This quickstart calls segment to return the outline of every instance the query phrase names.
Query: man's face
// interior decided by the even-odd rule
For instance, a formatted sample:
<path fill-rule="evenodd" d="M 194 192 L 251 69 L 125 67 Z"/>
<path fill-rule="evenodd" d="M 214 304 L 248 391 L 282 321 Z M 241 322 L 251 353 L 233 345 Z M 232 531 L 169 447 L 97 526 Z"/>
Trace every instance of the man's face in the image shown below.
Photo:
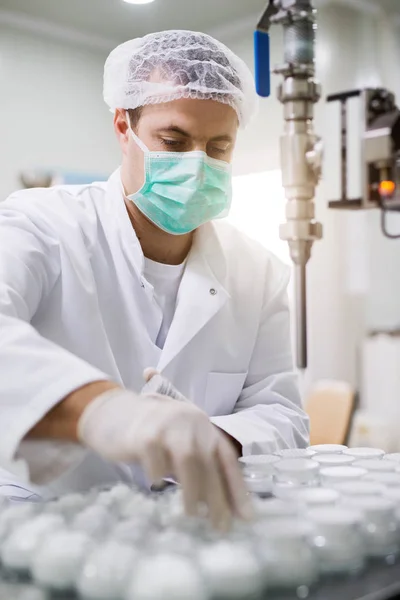
<path fill-rule="evenodd" d="M 145 106 L 142 110 L 135 132 L 150 151 L 188 152 L 198 150 L 206 152 L 209 157 L 231 162 L 238 128 L 238 119 L 235 110 L 228 105 L 212 100 L 179 99 L 171 102 Z M 118 110 L 114 120 L 115 127 L 123 153 L 123 179 L 126 195 L 132 194 L 140 189 L 144 181 L 144 164 L 143 153 L 133 139 L 126 127 L 127 112 Z"/>

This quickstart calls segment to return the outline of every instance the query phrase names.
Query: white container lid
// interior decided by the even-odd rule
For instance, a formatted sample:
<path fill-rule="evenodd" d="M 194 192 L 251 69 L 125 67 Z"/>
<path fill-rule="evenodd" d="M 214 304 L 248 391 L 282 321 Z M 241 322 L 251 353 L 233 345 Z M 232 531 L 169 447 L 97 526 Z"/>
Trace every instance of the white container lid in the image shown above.
<path fill-rule="evenodd" d="M 321 469 L 320 475 L 323 482 L 330 484 L 331 482 L 340 481 L 358 480 L 365 476 L 367 473 L 366 469 L 359 468 L 352 466 L 339 466 L 335 467 L 328 467 Z"/>
<path fill-rule="evenodd" d="M 360 524 L 362 523 L 362 512 L 351 507 L 341 506 L 339 507 L 310 507 L 307 512 L 307 516 L 312 522 L 325 528 L 331 529 L 336 532 L 338 528 L 347 528 L 353 525 Z"/>
<path fill-rule="evenodd" d="M 395 502 L 399 509 L 400 507 L 400 486 L 398 487 L 388 487 L 385 489 L 384 496 Z"/>
<path fill-rule="evenodd" d="M 132 569 L 132 579 L 124 597 L 128 600 L 160 600 L 164 598 L 177 600 L 181 598 L 189 598 L 195 600 L 206 600 L 207 594 L 202 578 L 196 566 L 183 557 L 170 554 L 161 554 L 143 557 Z"/>
<path fill-rule="evenodd" d="M 291 497 L 294 502 L 298 502 L 303 503 L 309 506 L 316 506 L 333 505 L 339 500 L 340 496 L 339 492 L 333 489 L 318 487 L 312 487 L 296 490 Z"/>
<path fill-rule="evenodd" d="M 366 447 L 357 447 L 353 448 L 348 448 L 342 452 L 344 453 L 342 454 L 352 456 L 357 459 L 369 459 L 374 458 L 378 459 L 384 457 L 385 453 L 382 449 Z"/>
<path fill-rule="evenodd" d="M 315 445 L 311 446 L 308 448 L 318 454 L 341 454 L 346 448 L 347 450 L 347 446 L 343 445 L 335 444 L 321 444 L 319 445 Z"/>
<path fill-rule="evenodd" d="M 400 487 L 400 473 L 394 472 L 368 472 L 364 480 L 370 481 L 384 485 L 390 487 Z"/>
<path fill-rule="evenodd" d="M 348 466 L 355 462 L 355 458 L 352 456 L 347 456 L 343 454 L 317 454 L 311 459 L 318 462 L 321 466 L 321 468 L 325 467 L 334 466 L 342 466 L 346 465 Z"/>
<path fill-rule="evenodd" d="M 95 599 L 114 598 L 121 598 L 125 593 L 133 571 L 133 564 L 136 568 L 138 557 L 137 549 L 113 539 L 109 539 L 98 545 L 93 552 L 87 554 L 83 562 L 83 566 L 79 575 L 76 586 L 79 592 L 79 598 Z"/>
<path fill-rule="evenodd" d="M 343 481 L 336 483 L 334 487 L 341 494 L 347 496 L 358 496 L 362 495 L 375 496 L 381 496 L 385 495 L 386 489 L 385 485 L 377 483 L 363 479 L 364 480 Z"/>
<path fill-rule="evenodd" d="M 277 540 L 298 540 L 303 539 L 311 535 L 313 530 L 312 525 L 309 521 L 302 518 L 301 519 L 293 517 L 294 518 L 281 519 L 274 523 L 271 522 L 265 530 L 265 536 L 270 539 Z"/>
<path fill-rule="evenodd" d="M 276 451 L 274 454 L 284 459 L 295 458 L 310 458 L 316 454 L 315 451 L 311 450 L 308 448 L 289 448 Z"/>
<path fill-rule="evenodd" d="M 239 599 L 248 594 L 250 597 L 259 595 L 263 587 L 263 578 L 260 564 L 250 549 L 240 544 L 235 544 L 225 541 L 221 541 L 203 548 L 199 552 L 197 563 L 203 575 L 212 596 Z M 176 600 L 187 598 L 192 599 L 192 595 L 187 593 L 181 588 L 180 593 L 173 596 Z M 154 577 L 152 567 L 153 557 L 148 557 L 149 567 L 148 577 Z M 159 598 L 172 598 L 170 594 L 159 595 Z M 143 600 L 151 597 L 148 595 L 144 595 Z M 132 599 L 136 600 L 137 596 L 133 595 Z"/>
<path fill-rule="evenodd" d="M 397 463 L 400 463 L 400 452 L 396 452 L 398 453 L 389 453 L 384 456 L 385 461 L 386 460 L 393 461 Z"/>
<path fill-rule="evenodd" d="M 350 505 L 359 510 L 369 517 L 373 518 L 381 516 L 394 516 L 396 506 L 395 502 L 386 497 L 366 496 L 361 496 L 357 497 L 350 497 L 346 498 L 346 505 Z"/>
<path fill-rule="evenodd" d="M 274 464 L 280 461 L 280 457 L 273 455 L 247 455 L 249 456 L 240 457 L 238 460 L 242 467 L 249 471 L 258 471 L 264 473 L 272 473 Z"/>
<path fill-rule="evenodd" d="M 263 455 L 250 455 L 238 458 L 239 462 L 245 465 L 267 465 L 276 463 L 280 460 L 278 456 L 274 455 Z"/>
<path fill-rule="evenodd" d="M 87 534 L 71 530 L 70 531 L 61 529 L 53 533 L 48 534 L 42 544 L 41 543 L 32 557 L 31 571 L 36 582 L 42 585 L 61 590 L 66 590 L 73 589 L 82 567 L 82 563 L 86 558 L 91 548 L 93 542 Z"/>
<path fill-rule="evenodd" d="M 354 464 L 355 467 L 363 468 L 370 472 L 393 472 L 397 469 L 397 464 L 392 461 L 384 461 L 380 459 L 366 459 L 362 460 L 357 460 Z"/>
<path fill-rule="evenodd" d="M 285 502 L 276 498 L 273 498 L 265 500 L 258 499 L 256 498 L 254 503 L 255 507 L 255 511 L 257 516 L 262 519 L 272 519 L 284 517 L 284 518 L 297 516 L 298 512 L 298 507 L 294 504 L 290 502 Z"/>
<path fill-rule="evenodd" d="M 296 475 L 302 473 L 306 474 L 310 474 L 310 477 L 314 476 L 318 473 L 320 468 L 318 463 L 312 459 L 304 459 L 301 458 L 297 459 L 285 459 L 281 460 L 274 465 L 275 472 L 279 474 L 290 475 Z"/>

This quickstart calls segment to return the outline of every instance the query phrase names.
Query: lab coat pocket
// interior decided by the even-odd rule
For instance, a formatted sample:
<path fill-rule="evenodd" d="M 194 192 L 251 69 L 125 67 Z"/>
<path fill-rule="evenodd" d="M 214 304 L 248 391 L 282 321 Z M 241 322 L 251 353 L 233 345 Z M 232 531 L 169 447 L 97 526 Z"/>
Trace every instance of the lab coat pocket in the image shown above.
<path fill-rule="evenodd" d="M 205 410 L 209 416 L 219 416 L 231 414 L 240 395 L 248 372 L 235 373 L 212 372 L 208 374 L 205 395 Z"/>

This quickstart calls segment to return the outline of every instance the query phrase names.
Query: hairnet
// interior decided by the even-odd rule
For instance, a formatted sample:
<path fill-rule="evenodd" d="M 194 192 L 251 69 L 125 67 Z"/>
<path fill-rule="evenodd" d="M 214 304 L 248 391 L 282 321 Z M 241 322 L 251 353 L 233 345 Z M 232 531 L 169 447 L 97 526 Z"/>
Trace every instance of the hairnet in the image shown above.
<path fill-rule="evenodd" d="M 237 112 L 240 124 L 245 127 L 255 111 L 257 100 L 252 74 L 244 62 L 223 44 L 206 34 L 181 30 L 173 30 L 150 34 L 125 42 L 112 51 L 106 61 L 104 72 L 104 100 L 113 111 L 118 108 L 132 109 L 149 104 L 161 103 L 183 98 L 210 99 L 230 105 Z"/>

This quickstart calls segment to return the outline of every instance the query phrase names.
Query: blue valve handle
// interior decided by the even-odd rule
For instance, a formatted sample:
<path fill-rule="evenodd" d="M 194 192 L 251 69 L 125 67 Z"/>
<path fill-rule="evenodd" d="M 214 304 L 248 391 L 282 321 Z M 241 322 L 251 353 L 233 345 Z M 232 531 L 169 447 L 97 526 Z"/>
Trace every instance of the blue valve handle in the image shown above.
<path fill-rule="evenodd" d="M 254 33 L 254 45 L 255 67 L 255 78 L 257 94 L 262 97 L 268 97 L 270 93 L 270 47 L 269 34 L 263 31 L 257 30 Z"/>

